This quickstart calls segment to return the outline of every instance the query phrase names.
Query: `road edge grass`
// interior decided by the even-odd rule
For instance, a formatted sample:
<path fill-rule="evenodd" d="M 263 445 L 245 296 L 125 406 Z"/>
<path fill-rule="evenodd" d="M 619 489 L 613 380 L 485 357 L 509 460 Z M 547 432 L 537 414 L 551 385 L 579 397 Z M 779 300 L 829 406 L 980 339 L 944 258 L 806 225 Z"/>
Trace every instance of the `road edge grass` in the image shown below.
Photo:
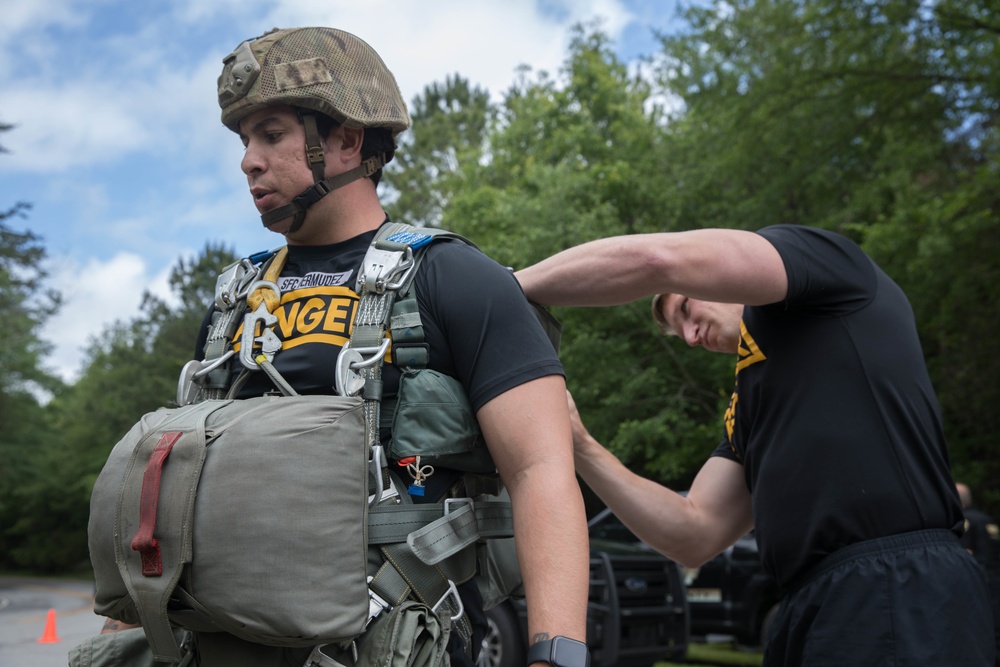
<path fill-rule="evenodd" d="M 763 664 L 763 655 L 758 651 L 741 650 L 731 645 L 725 644 L 712 644 L 690 643 L 688 647 L 687 657 L 684 662 L 657 662 L 655 667 L 758 667 Z"/>

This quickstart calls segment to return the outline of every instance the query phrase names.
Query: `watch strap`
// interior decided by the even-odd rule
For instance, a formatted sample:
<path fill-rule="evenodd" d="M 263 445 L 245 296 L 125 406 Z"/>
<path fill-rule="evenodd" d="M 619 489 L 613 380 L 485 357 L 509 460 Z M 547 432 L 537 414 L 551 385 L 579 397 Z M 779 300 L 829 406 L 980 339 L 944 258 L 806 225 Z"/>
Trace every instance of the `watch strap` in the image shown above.
<path fill-rule="evenodd" d="M 590 655 L 585 643 L 562 636 L 556 636 L 550 639 L 539 641 L 529 647 L 527 654 L 527 665 L 536 662 L 545 662 L 556 667 L 590 667 Z"/>

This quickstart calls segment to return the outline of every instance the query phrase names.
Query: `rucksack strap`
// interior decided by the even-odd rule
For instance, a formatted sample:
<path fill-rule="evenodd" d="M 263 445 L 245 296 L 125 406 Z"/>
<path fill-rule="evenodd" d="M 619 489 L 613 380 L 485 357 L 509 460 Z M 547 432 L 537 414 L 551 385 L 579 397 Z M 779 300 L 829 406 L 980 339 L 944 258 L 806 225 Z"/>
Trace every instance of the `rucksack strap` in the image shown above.
<path fill-rule="evenodd" d="M 115 519 L 116 535 L 120 536 L 116 551 L 116 562 L 130 596 L 134 600 L 149 643 L 157 660 L 178 662 L 182 657 L 167 615 L 168 600 L 179 582 L 185 565 L 191 562 L 193 556 L 192 533 L 195 496 L 206 454 L 205 419 L 227 402 L 206 401 L 181 415 L 177 414 L 157 426 L 133 450 L 128 473 L 122 483 L 122 497 L 141 498 L 140 507 L 118 505 Z M 174 483 L 170 492 L 183 494 L 184 502 L 159 503 L 160 481 L 159 473 L 168 457 Z M 126 548 L 139 552 L 142 557 L 141 573 L 129 569 L 126 558 Z M 180 535 L 182 539 L 159 542 L 153 537 L 154 527 L 160 535 Z"/>
<path fill-rule="evenodd" d="M 444 230 L 418 228 L 400 223 L 386 223 L 378 230 L 360 269 L 355 290 L 360 297 L 351 338 L 337 362 L 337 392 L 356 392 L 363 397 L 368 442 L 374 459 L 385 461 L 379 436 L 382 396 L 381 369 L 392 344 L 391 359 L 402 366 L 426 366 L 428 358 L 417 302 L 410 288 L 427 246 L 436 238 L 462 238 Z M 411 596 L 429 606 L 440 617 L 448 618 L 467 646 L 471 646 L 472 629 L 455 585 L 471 579 L 477 571 L 474 544 L 481 538 L 477 516 L 471 501 L 450 513 L 451 505 L 427 505 L 423 511 L 402 498 L 382 504 L 376 493 L 370 512 L 369 544 L 379 544 L 385 562 L 369 584 L 373 606 L 380 600 L 401 602 Z M 392 488 L 388 469 L 382 469 L 380 486 Z M 488 525 L 488 510 L 484 507 L 483 520 Z M 398 350 L 408 351 L 401 360 Z M 374 524 L 375 542 L 370 531 Z M 396 530 L 389 526 L 399 521 Z"/>
<path fill-rule="evenodd" d="M 441 503 L 398 505 L 387 504 L 370 508 L 368 520 L 368 544 L 384 544 L 408 541 L 424 562 L 434 564 L 480 539 L 513 537 L 512 511 L 510 503 L 497 501 L 475 501 L 463 498 L 453 498 Z"/>

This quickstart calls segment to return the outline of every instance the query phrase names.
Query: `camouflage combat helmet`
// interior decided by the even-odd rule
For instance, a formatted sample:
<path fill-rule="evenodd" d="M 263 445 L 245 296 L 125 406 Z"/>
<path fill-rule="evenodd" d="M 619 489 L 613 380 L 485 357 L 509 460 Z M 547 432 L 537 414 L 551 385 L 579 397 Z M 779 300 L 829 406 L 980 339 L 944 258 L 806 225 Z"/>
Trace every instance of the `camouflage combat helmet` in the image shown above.
<path fill-rule="evenodd" d="M 348 127 L 386 127 L 396 135 L 409 127 L 410 120 L 395 78 L 372 47 L 352 34 L 331 28 L 309 27 L 305 28 L 274 30 L 260 37 L 245 41 L 224 59 L 224 69 L 218 81 L 218 95 L 223 124 L 238 133 L 240 120 L 260 108 L 281 104 L 307 108 L 326 114 Z"/>
<path fill-rule="evenodd" d="M 409 127 L 410 119 L 395 78 L 371 46 L 351 33 L 325 27 L 308 27 L 292 29 L 275 29 L 259 37 L 244 41 L 223 60 L 224 68 L 218 80 L 218 96 L 223 124 L 238 134 L 241 119 L 263 108 L 275 105 L 290 105 L 298 110 L 306 131 L 307 158 L 316 183 L 291 203 L 262 215 L 264 225 L 269 226 L 292 215 L 296 216 L 291 232 L 302 224 L 306 209 L 332 190 L 374 173 L 390 159 L 383 155 L 370 156 L 360 167 L 325 180 L 323 153 L 314 112 L 324 114 L 348 128 L 386 128 L 395 136 Z"/>

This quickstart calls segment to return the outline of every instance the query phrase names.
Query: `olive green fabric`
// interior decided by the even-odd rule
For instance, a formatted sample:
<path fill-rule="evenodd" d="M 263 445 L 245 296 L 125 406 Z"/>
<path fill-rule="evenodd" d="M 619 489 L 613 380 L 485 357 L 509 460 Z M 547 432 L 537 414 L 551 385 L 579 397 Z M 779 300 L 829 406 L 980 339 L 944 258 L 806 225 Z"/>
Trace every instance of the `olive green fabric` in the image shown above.
<path fill-rule="evenodd" d="M 322 26 L 271 31 L 257 38 L 243 42 L 223 60 L 224 68 L 218 80 L 218 97 L 224 124 L 235 132 L 239 132 L 239 121 L 266 106 L 288 105 L 310 109 L 327 115 L 349 128 L 382 127 L 390 129 L 394 135 L 408 128 L 410 120 L 396 80 L 375 50 L 356 35 Z"/>
<path fill-rule="evenodd" d="M 395 607 L 392 611 L 379 617 L 353 649 L 330 646 L 319 647 L 324 655 L 347 667 L 441 667 L 447 664 L 445 653 L 452 626 L 444 613 L 441 619 L 425 605 L 417 602 L 409 601 Z M 357 658 L 353 657 L 355 648 L 357 652 Z"/>
<path fill-rule="evenodd" d="M 495 473 L 495 467 L 464 389 L 460 382 L 454 378 L 430 369 L 408 370 L 401 375 L 392 426 L 391 457 L 398 459 L 420 455 L 422 461 L 437 466 L 475 473 Z"/>
<path fill-rule="evenodd" d="M 142 628 L 134 628 L 121 631 L 98 635 L 88 639 L 70 650 L 68 656 L 68 667 L 157 667 Z M 191 641 L 190 633 L 177 628 L 174 632 L 175 641 L 179 644 Z M 189 654 L 185 652 L 185 659 L 180 665 L 190 664 Z"/>
<path fill-rule="evenodd" d="M 92 497 L 89 536 L 97 587 L 95 611 L 129 623 L 141 622 L 158 659 L 178 659 L 167 619 L 196 630 L 224 630 L 249 641 L 278 646 L 308 646 L 352 638 L 362 632 L 368 611 L 366 572 L 367 558 L 368 464 L 360 399 L 335 396 L 302 396 L 213 401 L 148 414 L 116 445 L 96 483 Z M 161 548 L 163 576 L 144 576 L 140 556 L 130 547 L 139 525 L 139 506 L 146 467 L 154 445 L 164 433 L 182 433 L 164 463 L 159 493 L 155 537 Z"/>

